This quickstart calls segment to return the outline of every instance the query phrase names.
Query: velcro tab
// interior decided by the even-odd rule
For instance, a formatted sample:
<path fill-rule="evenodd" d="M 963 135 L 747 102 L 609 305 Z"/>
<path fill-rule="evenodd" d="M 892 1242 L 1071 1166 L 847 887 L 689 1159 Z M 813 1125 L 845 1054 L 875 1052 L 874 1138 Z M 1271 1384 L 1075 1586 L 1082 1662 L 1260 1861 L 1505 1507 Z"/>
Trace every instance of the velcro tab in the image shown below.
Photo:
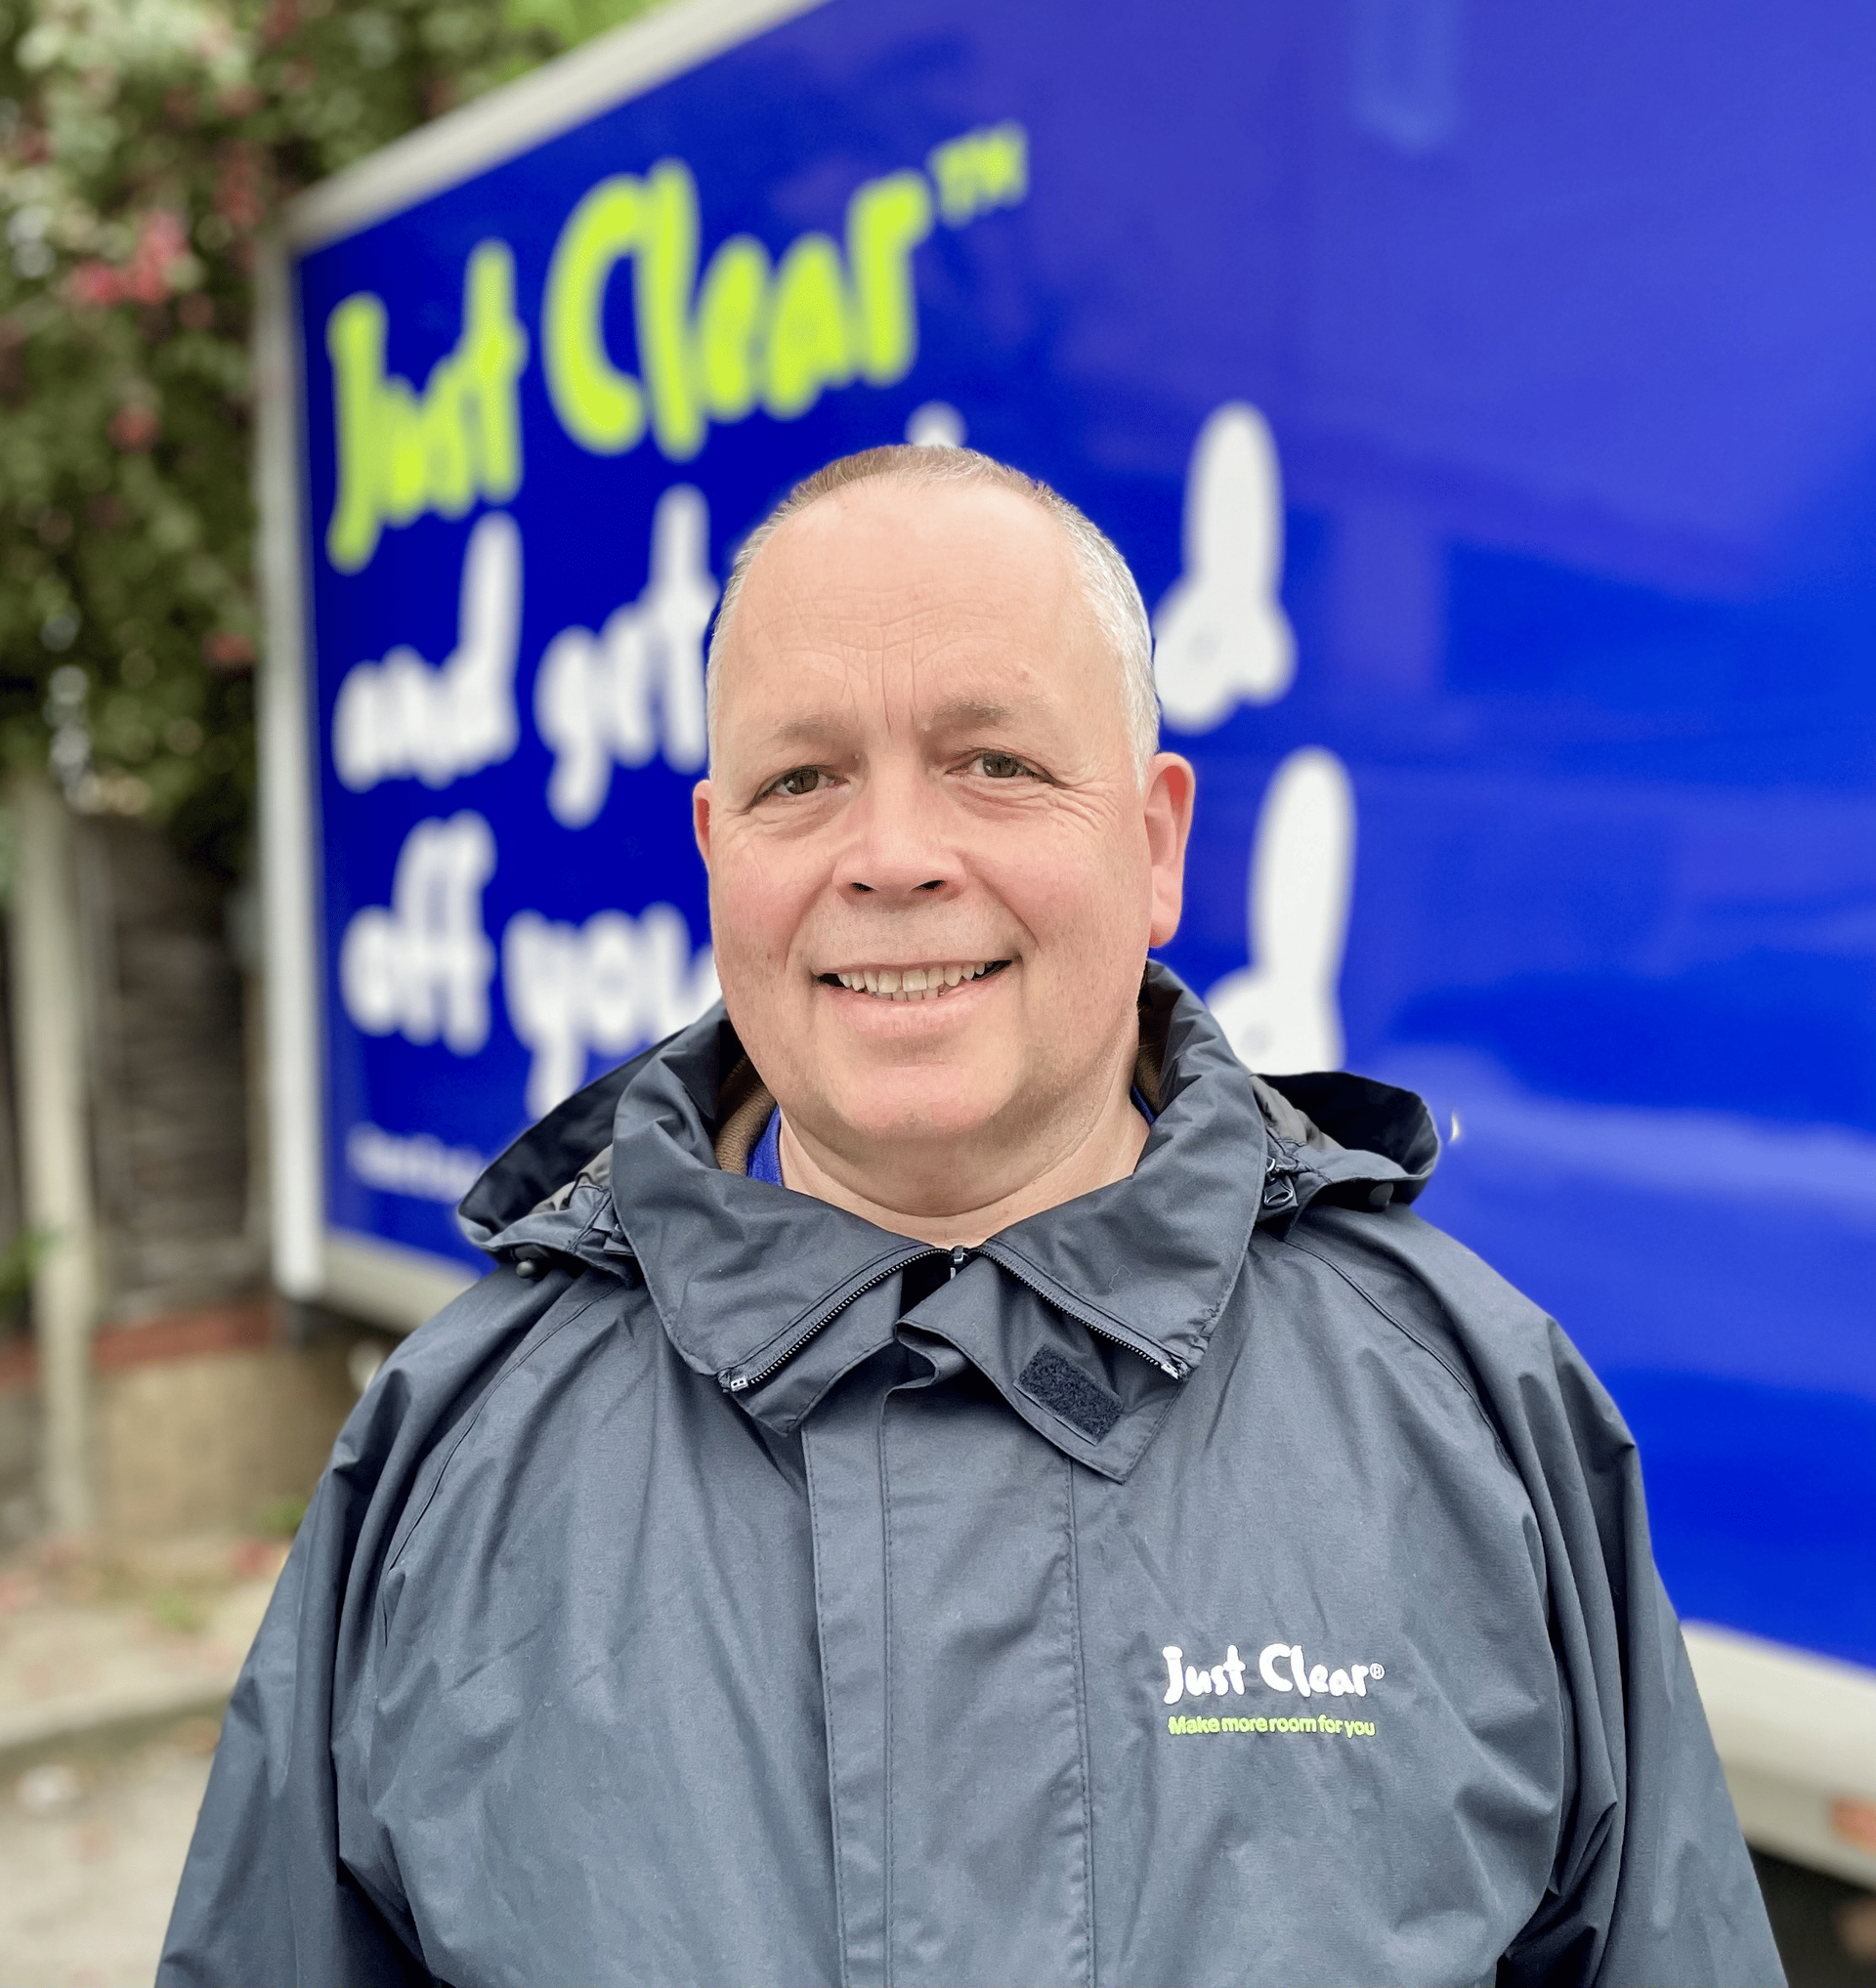
<path fill-rule="evenodd" d="M 1104 1438 L 1124 1413 L 1121 1400 L 1052 1350 L 1045 1349 L 1035 1355 L 1019 1375 L 1019 1384 L 1026 1394 L 1096 1442 Z"/>

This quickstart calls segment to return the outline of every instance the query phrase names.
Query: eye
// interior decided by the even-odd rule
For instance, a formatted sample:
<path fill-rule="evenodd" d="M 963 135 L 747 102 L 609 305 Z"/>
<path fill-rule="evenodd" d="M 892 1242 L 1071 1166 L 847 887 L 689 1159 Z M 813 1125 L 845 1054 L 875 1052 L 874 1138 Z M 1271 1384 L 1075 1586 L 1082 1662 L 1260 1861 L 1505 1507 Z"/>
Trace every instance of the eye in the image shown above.
<path fill-rule="evenodd" d="M 795 769 L 785 775 L 773 784 L 769 791 L 791 797 L 802 797 L 816 791 L 825 782 L 826 776 L 817 768 L 806 767 Z"/>
<path fill-rule="evenodd" d="M 991 751 L 979 753 L 973 762 L 975 769 L 991 780 L 1005 781 L 1026 775 L 1031 771 L 1024 763 L 1005 753 Z"/>

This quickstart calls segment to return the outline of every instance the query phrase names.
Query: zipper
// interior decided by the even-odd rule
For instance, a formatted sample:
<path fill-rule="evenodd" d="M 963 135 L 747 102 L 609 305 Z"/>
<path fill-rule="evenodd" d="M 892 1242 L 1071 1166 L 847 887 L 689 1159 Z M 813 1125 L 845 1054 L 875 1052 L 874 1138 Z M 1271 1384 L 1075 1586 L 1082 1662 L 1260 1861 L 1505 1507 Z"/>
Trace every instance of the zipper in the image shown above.
<path fill-rule="evenodd" d="M 863 1295 L 913 1263 L 944 1252 L 927 1248 L 891 1259 L 880 1269 L 851 1290 L 824 1314 L 812 1322 L 757 1372 L 730 1375 L 723 1382 L 727 1393 L 740 1394 L 761 1384 L 786 1365 L 845 1309 Z M 958 1265 L 953 1251 L 954 1275 Z"/>
<path fill-rule="evenodd" d="M 977 1253 L 959 1246 L 950 1250 L 924 1249 L 893 1259 L 849 1291 L 834 1305 L 800 1332 L 756 1372 L 731 1375 L 722 1383 L 729 1394 L 738 1395 L 762 1384 L 790 1361 L 853 1302 L 910 1265 L 941 1254 L 948 1257 L 952 1278 Z M 1034 1280 L 1000 1253 L 991 1259 L 1051 1307 L 1069 1313 L 1091 1333 L 1149 1363 L 1177 1382 L 1187 1378 L 1189 1366 L 1152 1345 L 1090 1317 Z"/>
<path fill-rule="evenodd" d="M 1137 1338 L 1088 1316 L 1081 1309 L 1065 1301 L 1058 1293 L 1045 1288 L 1000 1252 L 991 1258 L 1004 1270 L 1053 1308 L 1066 1312 L 1092 1333 L 1148 1362 L 1174 1380 L 1182 1381 L 1191 1371 L 1187 1365 L 1142 1338 Z"/>

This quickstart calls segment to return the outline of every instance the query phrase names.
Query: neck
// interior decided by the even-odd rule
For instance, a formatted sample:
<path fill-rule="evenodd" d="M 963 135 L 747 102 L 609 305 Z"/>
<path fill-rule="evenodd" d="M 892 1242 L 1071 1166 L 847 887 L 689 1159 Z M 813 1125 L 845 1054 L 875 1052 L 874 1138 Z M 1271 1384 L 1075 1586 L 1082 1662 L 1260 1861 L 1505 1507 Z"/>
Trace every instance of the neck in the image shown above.
<path fill-rule="evenodd" d="M 788 1186 L 849 1211 L 880 1228 L 941 1248 L 974 1247 L 1018 1221 L 1130 1175 L 1147 1137 L 1147 1124 L 1131 1101 L 1130 1080 L 1125 1073 L 1089 1122 L 1060 1141 L 1058 1152 L 1034 1155 L 1034 1167 L 1013 1190 L 991 1192 L 971 1205 L 940 1211 L 923 1205 L 922 1186 L 937 1179 L 953 1183 L 968 1168 L 923 1163 L 918 1185 L 895 1181 L 892 1168 L 857 1168 L 797 1132 L 785 1115 L 780 1133 L 781 1167 Z M 955 1185 L 946 1199 L 957 1200 Z"/>

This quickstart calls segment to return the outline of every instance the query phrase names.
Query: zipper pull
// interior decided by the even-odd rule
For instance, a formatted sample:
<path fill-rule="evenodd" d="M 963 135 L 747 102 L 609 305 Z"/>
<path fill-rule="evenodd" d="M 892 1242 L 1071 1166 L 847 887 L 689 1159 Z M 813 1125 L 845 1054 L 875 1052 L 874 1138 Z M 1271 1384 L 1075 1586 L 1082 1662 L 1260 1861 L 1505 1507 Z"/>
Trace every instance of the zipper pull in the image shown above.
<path fill-rule="evenodd" d="M 954 1279 L 961 1268 L 970 1260 L 971 1252 L 962 1246 L 954 1246 L 950 1251 L 950 1277 Z"/>

